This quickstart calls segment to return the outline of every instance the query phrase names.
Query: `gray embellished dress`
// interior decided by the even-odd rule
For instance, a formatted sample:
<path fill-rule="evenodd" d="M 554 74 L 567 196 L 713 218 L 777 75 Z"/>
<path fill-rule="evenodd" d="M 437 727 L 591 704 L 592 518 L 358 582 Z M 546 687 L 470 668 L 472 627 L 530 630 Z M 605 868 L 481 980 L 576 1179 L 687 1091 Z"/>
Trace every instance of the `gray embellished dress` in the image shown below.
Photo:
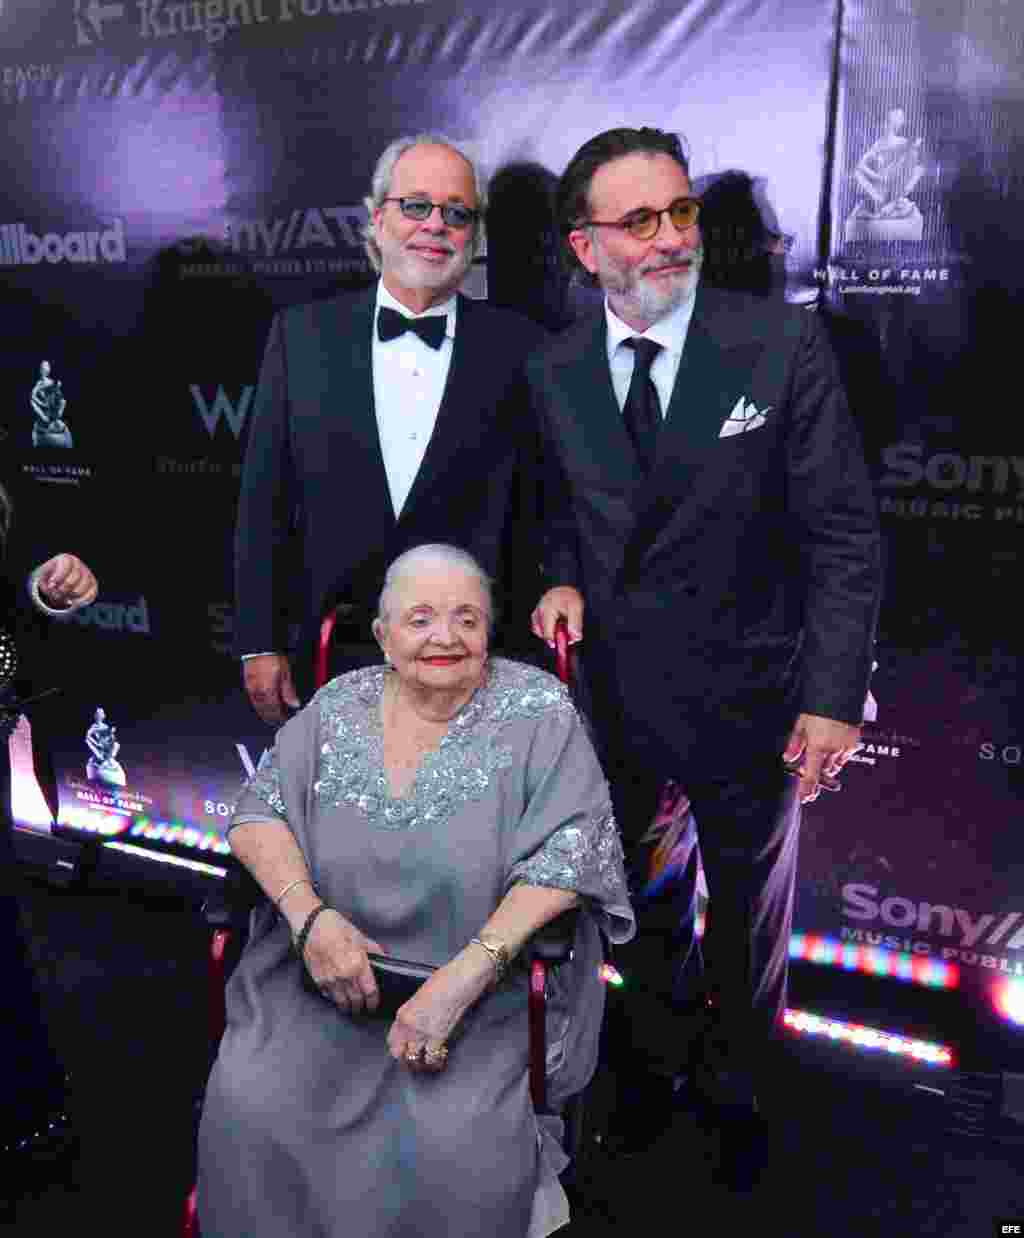
<path fill-rule="evenodd" d="M 568 1222 L 568 1207 L 557 1177 L 565 1163 L 556 1122 L 533 1114 L 528 1085 L 527 975 L 519 965 L 465 1017 L 444 1073 L 414 1075 L 388 1055 L 386 1017 L 349 1017 L 304 989 L 286 923 L 266 901 L 254 911 L 251 937 L 227 992 L 228 1024 L 207 1089 L 200 1135 L 199 1214 L 204 1238 L 538 1238 Z M 466 946 L 515 883 L 575 890 L 584 898 L 573 959 L 555 972 L 548 1009 L 548 1095 L 554 1106 L 586 1085 L 594 1071 L 604 1002 L 599 928 L 619 942 L 634 935 L 619 842 L 606 784 L 586 732 L 561 683 L 543 671 L 494 657 L 485 682 L 453 720 L 440 748 L 424 757 L 407 798 L 390 797 L 384 769 L 380 703 L 387 670 L 371 666 L 331 681 L 287 724 L 239 800 L 231 825 L 272 818 L 289 824 L 325 899 L 396 956 L 443 964 Z"/>

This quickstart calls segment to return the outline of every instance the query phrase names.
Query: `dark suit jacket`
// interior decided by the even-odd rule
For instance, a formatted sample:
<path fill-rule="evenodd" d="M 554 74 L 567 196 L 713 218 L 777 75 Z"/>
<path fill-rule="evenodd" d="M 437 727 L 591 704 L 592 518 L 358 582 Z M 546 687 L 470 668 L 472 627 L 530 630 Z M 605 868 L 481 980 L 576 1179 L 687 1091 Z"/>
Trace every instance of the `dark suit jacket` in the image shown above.
<path fill-rule="evenodd" d="M 599 702 L 622 713 L 622 732 L 649 751 L 651 760 L 677 773 L 698 761 L 728 767 L 780 743 L 801 710 L 859 724 L 866 692 L 880 590 L 880 540 L 872 488 L 830 351 L 814 314 L 776 302 L 700 287 L 651 478 L 643 485 L 610 380 L 603 313 L 575 326 L 530 360 L 527 377 L 545 444 L 547 471 L 545 494 L 547 584 L 575 584 L 586 599 L 584 654 Z M 739 432 L 721 435 L 729 419 Z"/>
<path fill-rule="evenodd" d="M 238 653 L 287 652 L 289 619 L 300 626 L 296 660 L 301 692 L 308 684 L 309 665 L 321 617 L 343 599 L 374 607 L 388 563 L 403 550 L 423 542 L 450 542 L 466 548 L 500 581 L 507 569 L 521 576 L 540 561 L 539 545 L 529 546 L 533 506 L 523 480 L 532 473 L 537 446 L 522 369 L 525 356 L 540 343 L 544 333 L 523 317 L 459 296 L 452 360 L 435 427 L 413 487 L 398 520 L 394 517 L 379 441 L 374 405 L 371 351 L 376 289 L 367 292 L 285 310 L 272 323 L 255 399 L 242 480 L 236 537 L 236 648 Z M 504 581 L 515 597 L 535 594 L 537 582 Z M 512 555 L 513 537 L 524 554 Z"/>

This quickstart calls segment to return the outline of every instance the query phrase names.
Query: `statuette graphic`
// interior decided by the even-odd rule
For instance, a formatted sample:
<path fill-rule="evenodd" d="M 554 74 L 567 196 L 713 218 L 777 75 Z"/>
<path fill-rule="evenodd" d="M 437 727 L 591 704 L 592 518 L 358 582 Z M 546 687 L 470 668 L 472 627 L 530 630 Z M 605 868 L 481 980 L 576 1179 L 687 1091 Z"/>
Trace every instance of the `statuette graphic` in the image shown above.
<path fill-rule="evenodd" d="M 104 708 L 98 707 L 95 712 L 95 719 L 86 732 L 85 742 L 90 754 L 86 767 L 87 778 L 91 781 L 100 782 L 110 786 L 122 787 L 126 786 L 126 773 L 116 758 L 120 749 L 120 744 L 116 737 L 116 728 L 107 723 Z"/>
<path fill-rule="evenodd" d="M 39 377 L 32 389 L 30 403 L 33 416 L 32 443 L 34 447 L 73 448 L 72 436 L 64 418 L 67 402 L 64 396 L 61 382 L 52 378 L 50 361 L 44 360 L 40 363 Z"/>
<path fill-rule="evenodd" d="M 923 218 L 919 209 L 909 197 L 925 172 L 921 154 L 922 138 L 911 139 L 900 133 L 906 122 L 904 109 L 896 108 L 888 114 L 885 131 L 860 158 L 853 173 L 854 180 L 864 195 L 845 222 L 845 241 L 921 241 L 923 233 Z"/>

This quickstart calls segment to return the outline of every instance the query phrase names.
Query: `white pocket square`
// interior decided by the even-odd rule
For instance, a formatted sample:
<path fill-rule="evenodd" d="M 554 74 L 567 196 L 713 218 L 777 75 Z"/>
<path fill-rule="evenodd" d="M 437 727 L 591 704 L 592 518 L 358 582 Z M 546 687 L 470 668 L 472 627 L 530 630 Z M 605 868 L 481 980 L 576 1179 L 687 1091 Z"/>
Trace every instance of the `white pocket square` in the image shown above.
<path fill-rule="evenodd" d="M 741 395 L 730 415 L 723 423 L 718 438 L 728 437 L 757 429 L 765 424 L 766 416 L 771 410 L 771 405 L 760 411 L 752 403 L 747 403 Z"/>

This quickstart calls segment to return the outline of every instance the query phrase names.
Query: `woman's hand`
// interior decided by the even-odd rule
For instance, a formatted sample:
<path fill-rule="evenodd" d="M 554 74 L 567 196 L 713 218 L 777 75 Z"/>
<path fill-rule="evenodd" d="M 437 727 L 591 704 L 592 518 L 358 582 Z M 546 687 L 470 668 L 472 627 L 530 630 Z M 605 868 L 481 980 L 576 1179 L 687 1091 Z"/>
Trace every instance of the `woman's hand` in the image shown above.
<path fill-rule="evenodd" d="M 445 1068 L 447 1057 L 447 1040 L 466 1012 L 478 999 L 492 982 L 494 975 L 493 963 L 485 952 L 475 947 L 470 947 L 437 971 L 425 982 L 411 999 L 400 1007 L 388 1034 L 388 1045 L 392 1056 L 414 1072 L 435 1072 Z"/>
<path fill-rule="evenodd" d="M 380 944 L 366 936 L 334 909 L 327 909 L 317 916 L 306 942 L 303 960 L 310 975 L 324 997 L 335 1002 L 339 1009 L 356 1015 L 365 1009 L 375 1011 L 379 1003 L 379 994 L 374 976 L 367 957 L 368 953 L 387 953 Z"/>
<path fill-rule="evenodd" d="M 88 605 L 97 597 L 98 587 L 94 574 L 77 556 L 67 553 L 62 553 L 44 562 L 37 570 L 37 585 L 45 600 L 55 608 L 70 608 Z"/>

